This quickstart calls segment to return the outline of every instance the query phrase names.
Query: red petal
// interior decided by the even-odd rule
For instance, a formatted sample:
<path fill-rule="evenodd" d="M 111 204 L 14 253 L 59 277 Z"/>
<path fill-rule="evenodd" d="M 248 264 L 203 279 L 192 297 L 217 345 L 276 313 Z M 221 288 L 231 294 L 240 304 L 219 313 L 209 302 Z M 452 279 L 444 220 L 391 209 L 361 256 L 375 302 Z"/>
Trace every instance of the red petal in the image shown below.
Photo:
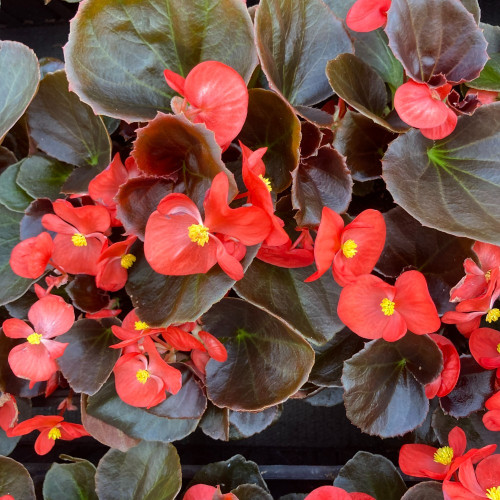
<path fill-rule="evenodd" d="M 108 211 L 104 207 L 100 206 L 89 205 L 81 207 L 74 207 L 68 201 L 62 200 L 56 200 L 53 204 L 53 208 L 56 215 L 76 228 L 82 234 L 87 235 L 96 232 L 104 233 L 110 228 L 110 219 Z"/>
<path fill-rule="evenodd" d="M 125 286 L 128 278 L 128 271 L 121 264 L 121 257 L 120 257 L 103 260 L 100 258 L 97 265 L 96 283 L 97 287 L 103 290 L 114 292 L 119 290 Z"/>
<path fill-rule="evenodd" d="M 63 417 L 55 415 L 39 415 L 24 421 L 18 424 L 9 432 L 11 436 L 19 436 L 28 434 L 35 430 L 40 430 L 45 428 L 50 429 L 55 426 L 59 423 L 63 421 Z"/>
<path fill-rule="evenodd" d="M 487 271 L 500 266 L 500 247 L 492 244 L 476 241 L 472 248 L 478 257 L 481 265 L 482 270 Z"/>
<path fill-rule="evenodd" d="M 346 18 L 346 24 L 351 30 L 359 32 L 368 32 L 384 26 L 387 20 L 387 12 L 391 5 L 391 0 L 357 0 L 348 12 Z"/>
<path fill-rule="evenodd" d="M 6 431 L 14 427 L 17 422 L 18 416 L 18 410 L 16 402 L 15 397 L 7 393 L 3 393 L 1 398 L 2 404 L 0 407 L 0 428 Z"/>
<path fill-rule="evenodd" d="M 473 356 L 481 366 L 487 369 L 492 369 L 500 367 L 500 354 L 497 349 L 500 344 L 500 332 L 490 328 L 480 328 L 472 332 L 469 341 L 469 348 Z"/>
<path fill-rule="evenodd" d="M 72 326 L 75 320 L 74 310 L 72 306 L 64 301 L 61 297 L 53 295 L 47 295 L 33 304 L 28 313 L 28 318 L 33 325 L 36 332 L 43 335 L 44 338 L 51 338 L 66 333 Z"/>
<path fill-rule="evenodd" d="M 49 352 L 51 358 L 54 360 L 62 356 L 66 348 L 70 344 L 50 340 L 46 340 L 42 339 L 41 342 Z"/>
<path fill-rule="evenodd" d="M 449 432 L 448 438 L 448 442 L 449 446 L 453 449 L 454 453 L 454 457 L 462 456 L 465 451 L 466 447 L 466 436 L 463 430 L 460 427 L 456 426 Z"/>
<path fill-rule="evenodd" d="M 55 232 L 59 234 L 73 234 L 79 231 L 73 225 L 69 224 L 61 219 L 61 218 L 54 214 L 46 214 L 42 216 L 41 222 L 44 228 L 50 231 Z"/>
<path fill-rule="evenodd" d="M 227 351 L 223 344 L 214 336 L 208 332 L 202 330 L 198 332 L 200 338 L 204 343 L 210 357 L 216 361 L 221 362 L 225 362 L 227 359 Z"/>
<path fill-rule="evenodd" d="M 437 334 L 430 334 L 429 336 L 437 345 L 443 356 L 443 369 L 438 379 L 439 382 L 433 394 L 427 394 L 429 384 L 425 387 L 426 395 L 430 400 L 433 396 L 443 397 L 451 392 L 457 383 L 460 371 L 460 359 L 457 351 L 453 344 L 449 339 Z"/>
<path fill-rule="evenodd" d="M 333 486 L 323 486 L 318 488 L 317 488 L 307 495 L 304 500 L 350 500 L 352 499 L 351 495 L 344 490 Z"/>
<path fill-rule="evenodd" d="M 2 328 L 5 335 L 10 338 L 26 338 L 34 332 L 34 330 L 22 320 L 15 318 L 11 318 L 4 321 Z"/>
<path fill-rule="evenodd" d="M 457 124 L 457 115 L 449 108 L 445 108 L 447 109 L 447 113 L 445 121 L 441 124 L 437 126 L 429 128 L 420 128 L 420 131 L 424 137 L 434 140 L 442 139 L 448 136 L 452 133 L 455 128 Z"/>
<path fill-rule="evenodd" d="M 26 342 L 13 348 L 9 353 L 8 360 L 10 366 L 14 374 L 18 377 L 30 380 L 32 382 L 45 381 L 49 379 L 59 368 L 57 364 L 52 358 L 49 352 L 43 344 L 30 344 Z"/>
<path fill-rule="evenodd" d="M 90 435 L 81 424 L 70 423 L 66 422 L 62 422 L 59 426 L 61 433 L 61 439 L 66 440 L 72 440 L 81 437 L 86 436 L 90 436 Z"/>
<path fill-rule="evenodd" d="M 427 445 L 419 444 L 408 444 L 402 446 L 399 456 L 399 465 L 403 473 L 411 476 L 420 477 L 426 477 L 441 480 L 445 478 L 448 471 L 449 467 L 434 461 L 434 454 L 438 449 Z"/>
<path fill-rule="evenodd" d="M 475 471 L 477 480 L 483 491 L 493 487 L 500 487 L 500 455 L 496 454 L 495 455 L 491 455 L 483 459 L 476 467 L 476 471 Z"/>
<path fill-rule="evenodd" d="M 191 351 L 192 349 L 196 349 L 205 350 L 204 346 L 194 336 L 178 327 L 174 326 L 170 326 L 161 333 L 166 342 L 170 344 L 174 349 L 182 351 Z"/>
<path fill-rule="evenodd" d="M 493 431 L 500 431 L 500 410 L 491 410 L 484 414 L 482 419 L 483 423 L 488 430 Z"/>
<path fill-rule="evenodd" d="M 499 391 L 489 398 L 485 403 L 485 407 L 490 410 L 500 410 L 500 391 Z"/>
<path fill-rule="evenodd" d="M 48 438 L 48 435 L 51 429 L 44 429 L 37 438 L 34 446 L 35 450 L 38 455 L 45 455 L 51 451 L 55 444 L 55 439 Z"/>
<path fill-rule="evenodd" d="M 149 366 L 151 373 L 162 379 L 165 385 L 165 389 L 172 394 L 176 394 L 182 387 L 182 375 L 179 370 L 171 366 L 163 360 L 157 351 L 152 340 L 148 337 L 144 339 L 144 346 L 149 356 Z"/>
<path fill-rule="evenodd" d="M 170 70 L 166 69 L 164 71 L 164 76 L 167 83 L 173 90 L 183 96 L 184 96 L 184 92 L 185 78 L 178 74 Z"/>
<path fill-rule="evenodd" d="M 441 324 L 436 308 L 430 296 L 425 278 L 419 271 L 407 271 L 400 275 L 395 283 L 396 293 L 394 298 L 395 308 L 403 317 L 406 322 L 408 329 L 415 334 L 422 334 L 431 333 L 437 331 Z"/>
<path fill-rule="evenodd" d="M 306 267 L 310 265 L 314 262 L 314 254 L 313 250 L 298 248 L 291 249 L 291 241 L 279 246 L 268 246 L 264 244 L 260 247 L 256 257 L 264 262 L 275 266 L 287 268 L 295 268 Z"/>
<path fill-rule="evenodd" d="M 465 488 L 460 483 L 456 482 L 444 481 L 443 486 L 443 493 L 447 495 L 445 498 L 448 500 L 484 500 L 485 497 L 483 495 L 479 496 L 475 495 Z"/>
<path fill-rule="evenodd" d="M 399 87 L 396 91 L 394 98 L 394 105 L 397 112 L 401 119 L 409 125 L 422 129 L 427 129 L 436 127 L 443 124 L 448 118 L 450 109 L 439 98 L 434 98 L 431 89 L 427 84 L 415 82 L 410 80 Z M 452 113 L 456 120 L 456 114 Z"/>
<path fill-rule="evenodd" d="M 123 164 L 120 157 L 119 153 L 116 153 L 112 161 L 105 170 L 98 174 L 95 178 L 90 181 L 88 189 L 90 197 L 96 202 L 98 202 L 106 206 L 115 206 L 114 198 L 119 190 L 119 187 L 127 181 L 129 177 L 129 173 Z"/>
<path fill-rule="evenodd" d="M 217 238 L 213 238 L 217 244 L 217 262 L 223 271 L 233 280 L 237 281 L 243 278 L 244 274 L 243 268 L 240 262 L 232 255 L 227 251 L 225 245 Z"/>
<path fill-rule="evenodd" d="M 469 490 L 472 494 L 482 496 L 480 497 L 484 498 L 484 492 L 477 480 L 472 463 L 471 458 L 462 464 L 459 469 L 459 480 L 465 488 Z"/>
<path fill-rule="evenodd" d="M 189 488 L 184 495 L 183 500 L 212 500 L 214 495 L 218 491 L 215 487 L 207 485 L 202 484 L 198 484 Z"/>
<path fill-rule="evenodd" d="M 40 277 L 44 272 L 52 254 L 53 248 L 53 242 L 50 234 L 46 232 L 42 232 L 38 236 L 26 239 L 17 244 L 12 251 L 9 263 L 14 273 L 22 277 L 33 279 Z"/>

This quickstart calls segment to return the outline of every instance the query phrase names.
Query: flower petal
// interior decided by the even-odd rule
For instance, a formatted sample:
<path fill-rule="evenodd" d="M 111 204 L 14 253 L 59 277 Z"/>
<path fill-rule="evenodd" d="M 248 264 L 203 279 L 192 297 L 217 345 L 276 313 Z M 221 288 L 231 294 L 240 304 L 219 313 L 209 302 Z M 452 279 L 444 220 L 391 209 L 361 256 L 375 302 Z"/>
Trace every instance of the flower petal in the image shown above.
<path fill-rule="evenodd" d="M 12 251 L 9 263 L 14 273 L 22 277 L 33 279 L 40 277 L 44 272 L 51 257 L 54 245 L 50 234 L 46 232 L 42 232 L 38 236 L 26 239 L 17 244 Z"/>
<path fill-rule="evenodd" d="M 28 313 L 28 318 L 33 325 L 36 332 L 43 335 L 45 339 L 54 337 L 66 333 L 72 326 L 75 320 L 75 316 L 73 306 L 65 302 L 63 298 L 55 295 L 47 295 L 33 304 Z"/>
<path fill-rule="evenodd" d="M 8 358 L 8 362 L 14 374 L 18 377 L 30 380 L 32 382 L 46 381 L 56 372 L 59 370 L 57 363 L 53 360 L 49 352 L 43 344 L 31 344 L 26 342 L 13 348 L 10 352 Z"/>
<path fill-rule="evenodd" d="M 5 335 L 10 338 L 26 338 L 35 331 L 25 322 L 19 319 L 15 318 L 11 318 L 4 321 L 2 327 Z"/>
<path fill-rule="evenodd" d="M 442 139 L 450 135 L 456 127 L 458 118 L 456 114 L 449 108 L 447 108 L 447 113 L 446 118 L 444 122 L 437 126 L 429 128 L 420 128 L 420 132 L 421 132 L 423 136 L 429 139 L 436 140 Z"/>
<path fill-rule="evenodd" d="M 418 444 L 408 444 L 402 446 L 399 456 L 399 465 L 403 473 L 411 476 L 420 477 L 426 477 L 434 479 L 443 480 L 446 476 L 449 467 L 434 461 L 434 455 L 437 449 L 428 445 Z"/>
<path fill-rule="evenodd" d="M 348 12 L 346 18 L 346 24 L 351 30 L 359 32 L 368 32 L 384 26 L 387 20 L 387 12 L 391 5 L 391 0 L 357 0 Z"/>
<path fill-rule="evenodd" d="M 35 450 L 38 455 L 45 455 L 51 451 L 55 444 L 55 440 L 48 437 L 49 433 L 51 429 L 47 428 L 47 429 L 42 430 L 40 434 L 37 438 L 34 446 Z"/>

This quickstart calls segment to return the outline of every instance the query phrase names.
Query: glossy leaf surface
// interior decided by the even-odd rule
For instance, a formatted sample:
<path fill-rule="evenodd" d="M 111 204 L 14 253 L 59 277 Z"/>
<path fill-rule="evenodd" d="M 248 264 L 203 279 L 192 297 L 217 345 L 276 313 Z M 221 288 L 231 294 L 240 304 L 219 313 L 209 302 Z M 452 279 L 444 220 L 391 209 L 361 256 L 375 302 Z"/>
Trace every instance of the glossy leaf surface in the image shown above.
<path fill-rule="evenodd" d="M 65 464 L 53 463 L 46 475 L 43 485 L 43 494 L 44 500 L 66 500 L 69 498 L 76 498 L 84 500 L 98 500 L 95 490 L 95 477 L 96 469 L 94 465 L 85 460 L 79 459 L 73 463 Z"/>
<path fill-rule="evenodd" d="M 0 495 L 5 495 L 10 494 L 16 499 L 31 500 L 35 500 L 35 494 L 33 482 L 28 472 L 24 466 L 10 458 L 0 456 Z"/>
<path fill-rule="evenodd" d="M 443 493 L 442 483 L 435 481 L 429 481 L 425 482 L 419 483 L 406 490 L 408 491 L 401 497 L 401 500 L 444 500 Z"/>
<path fill-rule="evenodd" d="M 0 174 L 0 204 L 12 211 L 23 213 L 28 206 L 34 200 L 26 191 L 17 184 L 17 177 L 24 159 L 22 161 L 11 165 Z"/>

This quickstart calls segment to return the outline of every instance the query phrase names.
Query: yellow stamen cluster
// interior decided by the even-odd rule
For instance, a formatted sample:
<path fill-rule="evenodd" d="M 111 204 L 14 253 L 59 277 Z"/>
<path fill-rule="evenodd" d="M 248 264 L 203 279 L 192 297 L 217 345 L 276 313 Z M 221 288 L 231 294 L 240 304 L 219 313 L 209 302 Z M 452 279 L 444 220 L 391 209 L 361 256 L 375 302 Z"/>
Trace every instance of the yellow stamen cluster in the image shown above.
<path fill-rule="evenodd" d="M 342 251 L 345 257 L 347 258 L 351 258 L 355 256 L 357 252 L 357 244 L 351 239 L 347 239 L 342 246 Z"/>
<path fill-rule="evenodd" d="M 40 344 L 42 337 L 42 335 L 35 332 L 34 332 L 27 337 L 27 341 L 31 344 Z"/>
<path fill-rule="evenodd" d="M 488 488 L 486 491 L 486 498 L 488 498 L 490 500 L 500 500 L 500 487 L 491 487 L 493 488 Z"/>
<path fill-rule="evenodd" d="M 136 257 L 132 254 L 126 254 L 121 257 L 121 266 L 126 269 L 129 269 L 133 264 L 136 260 Z"/>
<path fill-rule="evenodd" d="M 500 318 L 500 309 L 496 308 L 489 310 L 486 316 L 486 322 L 490 323 L 495 322 Z"/>
<path fill-rule="evenodd" d="M 53 440 L 60 439 L 61 437 L 61 432 L 59 428 L 55 427 L 54 427 L 49 431 L 48 436 L 48 438 Z"/>
<path fill-rule="evenodd" d="M 137 330 L 144 330 L 149 328 L 149 326 L 146 322 L 142 321 L 136 321 L 134 325 L 136 331 Z"/>
<path fill-rule="evenodd" d="M 192 224 L 188 229 L 188 235 L 191 241 L 198 244 L 198 245 L 203 247 L 209 240 L 209 228 L 204 226 L 203 224 Z"/>
<path fill-rule="evenodd" d="M 451 464 L 453 459 L 454 453 L 453 449 L 449 446 L 445 446 L 438 449 L 437 450 L 434 454 L 434 461 L 441 464 L 446 466 Z"/>
<path fill-rule="evenodd" d="M 485 279 L 487 283 L 488 283 L 491 277 L 491 270 L 488 270 L 485 274 Z"/>
<path fill-rule="evenodd" d="M 272 190 L 272 188 L 270 179 L 265 177 L 261 174 L 259 174 L 259 178 L 266 184 L 266 186 L 270 193 Z"/>
<path fill-rule="evenodd" d="M 384 298 L 380 304 L 383 314 L 387 316 L 390 316 L 394 314 L 394 311 L 395 303 L 388 299 L 389 298 Z"/>
<path fill-rule="evenodd" d="M 149 372 L 147 370 L 143 369 L 136 371 L 136 377 L 139 383 L 140 382 L 141 384 L 145 384 L 149 378 L 150 376 Z"/>
<path fill-rule="evenodd" d="M 79 233 L 75 233 L 72 237 L 72 243 L 77 247 L 87 246 L 87 242 L 85 237 L 83 234 Z"/>

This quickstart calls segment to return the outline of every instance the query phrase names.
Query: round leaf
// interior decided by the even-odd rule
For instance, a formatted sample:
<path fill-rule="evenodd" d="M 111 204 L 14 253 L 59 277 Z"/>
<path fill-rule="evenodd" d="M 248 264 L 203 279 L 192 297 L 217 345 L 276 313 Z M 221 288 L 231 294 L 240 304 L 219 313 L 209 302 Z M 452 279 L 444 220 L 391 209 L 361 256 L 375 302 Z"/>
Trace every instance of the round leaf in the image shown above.
<path fill-rule="evenodd" d="M 314 353 L 308 343 L 282 322 L 250 304 L 239 299 L 224 299 L 213 307 L 203 318 L 205 329 L 223 340 L 228 353 L 228 360 L 221 364 L 211 359 L 207 365 L 207 397 L 219 407 L 227 407 L 234 410 L 253 411 L 261 410 L 284 401 L 297 391 L 306 380 L 313 365 Z"/>
<path fill-rule="evenodd" d="M 15 499 L 30 500 L 35 500 L 35 494 L 33 482 L 28 472 L 24 467 L 24 466 L 12 459 L 0 456 L 0 495 L 4 495 L 11 494 Z"/>
<path fill-rule="evenodd" d="M 500 160 L 498 153 L 500 142 L 500 103 L 494 103 L 477 109 L 473 116 L 459 116 L 456 130 L 448 137 L 439 141 L 432 141 L 423 137 L 417 130 L 412 130 L 391 143 L 383 159 L 383 177 L 396 203 L 424 225 L 449 233 L 500 245 L 500 204 L 496 203 L 500 196 Z"/>
<path fill-rule="evenodd" d="M 274 406 L 259 412 L 240 412 L 230 411 L 229 416 L 229 421 L 231 425 L 231 439 L 239 439 L 246 438 L 263 431 L 277 420 L 278 420 L 281 414 L 281 408 L 278 406 Z"/>
<path fill-rule="evenodd" d="M 239 500 L 273 500 L 273 498 L 270 494 L 260 487 L 256 485 L 247 484 L 243 484 L 231 491 Z"/>
<path fill-rule="evenodd" d="M 409 488 L 407 492 L 401 498 L 401 500 L 444 500 L 442 483 L 435 481 L 426 481 L 428 482 L 423 482 Z"/>
<path fill-rule="evenodd" d="M 107 452 L 100 461 L 97 468 L 96 481 L 97 493 L 100 500 L 140 500 L 144 499 L 167 500 L 173 500 L 181 489 L 182 481 L 180 460 L 176 450 L 173 445 L 155 442 L 143 442 L 125 452 L 112 449 Z"/>
<path fill-rule="evenodd" d="M 17 212 L 24 213 L 25 210 L 34 199 L 23 190 L 17 183 L 17 178 L 22 164 L 25 160 L 11 165 L 0 174 L 0 204 L 1 204 L 8 209 Z"/>
<path fill-rule="evenodd" d="M 345 391 L 344 398 L 347 417 L 365 433 L 377 435 L 384 438 L 403 434 L 414 429 L 422 423 L 430 406 L 425 395 L 424 385 L 435 379 L 442 369 L 442 356 L 440 351 L 432 340 L 426 336 L 408 333 L 397 342 L 387 342 L 381 339 L 367 343 L 364 349 L 345 362 L 342 380 Z"/>
<path fill-rule="evenodd" d="M 54 463 L 46 474 L 43 486 L 43 496 L 44 500 L 66 500 L 70 498 L 85 500 L 98 500 L 95 490 L 95 478 L 96 469 L 94 465 L 85 460 L 79 460 L 74 463 L 68 464 L 62 464 Z"/>
<path fill-rule="evenodd" d="M 84 102 L 90 104 L 96 113 L 130 121 L 146 121 L 152 119 L 158 110 L 170 112 L 170 99 L 176 94 L 166 83 L 162 73 L 166 68 L 184 76 L 200 62 L 210 60 L 220 61 L 234 68 L 248 82 L 257 62 L 253 41 L 252 24 L 244 3 L 239 0 L 209 0 L 205 2 L 194 0 L 91 0 L 82 3 L 76 16 L 71 22 L 69 41 L 64 50 L 68 77 L 72 88 Z"/>

